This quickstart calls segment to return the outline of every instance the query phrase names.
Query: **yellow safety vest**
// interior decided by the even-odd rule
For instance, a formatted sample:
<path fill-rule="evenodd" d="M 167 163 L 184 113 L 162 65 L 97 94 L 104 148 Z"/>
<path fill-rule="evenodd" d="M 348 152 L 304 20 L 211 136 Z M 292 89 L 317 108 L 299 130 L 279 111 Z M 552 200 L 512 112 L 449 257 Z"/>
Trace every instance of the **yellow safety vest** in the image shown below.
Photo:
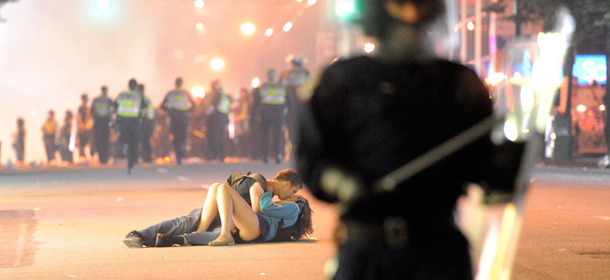
<path fill-rule="evenodd" d="M 217 105 L 217 111 L 220 113 L 224 114 L 228 114 L 230 109 L 231 101 L 227 93 L 223 90 L 224 91 L 220 92 L 220 99 L 218 104 Z"/>
<path fill-rule="evenodd" d="M 167 96 L 167 108 L 182 111 L 186 111 L 190 109 L 192 105 L 190 102 L 189 93 L 186 91 L 179 88 L 169 92 Z"/>
<path fill-rule="evenodd" d="M 138 94 L 134 91 L 129 90 L 121 93 L 117 98 L 116 103 L 118 104 L 117 115 L 123 117 L 134 118 L 139 116 L 140 111 L 141 101 L 140 94 Z"/>
<path fill-rule="evenodd" d="M 283 105 L 286 100 L 286 90 L 284 86 L 277 82 L 273 82 L 269 81 L 264 83 L 261 87 L 260 91 L 261 95 L 261 101 L 263 104 L 278 105 Z"/>

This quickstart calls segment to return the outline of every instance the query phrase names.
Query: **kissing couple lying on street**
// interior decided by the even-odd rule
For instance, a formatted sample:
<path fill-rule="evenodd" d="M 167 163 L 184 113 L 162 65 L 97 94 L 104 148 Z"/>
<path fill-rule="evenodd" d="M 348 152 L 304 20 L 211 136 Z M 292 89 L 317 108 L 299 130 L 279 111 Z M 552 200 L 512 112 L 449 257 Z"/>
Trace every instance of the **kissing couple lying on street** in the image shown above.
<path fill-rule="evenodd" d="M 245 174 L 234 172 L 227 179 L 225 183 L 215 183 L 210 186 L 203 206 L 195 209 L 188 215 L 162 222 L 138 231 L 134 230 L 129 233 L 123 241 L 126 246 L 133 248 L 196 245 L 223 246 L 239 243 L 251 243 L 293 241 L 299 240 L 313 233 L 311 215 L 312 211 L 307 200 L 296 192 L 303 187 L 303 182 L 295 170 L 286 169 L 279 172 L 273 180 L 268 180 L 259 174 Z M 272 200 L 276 194 L 280 200 L 276 202 Z"/>

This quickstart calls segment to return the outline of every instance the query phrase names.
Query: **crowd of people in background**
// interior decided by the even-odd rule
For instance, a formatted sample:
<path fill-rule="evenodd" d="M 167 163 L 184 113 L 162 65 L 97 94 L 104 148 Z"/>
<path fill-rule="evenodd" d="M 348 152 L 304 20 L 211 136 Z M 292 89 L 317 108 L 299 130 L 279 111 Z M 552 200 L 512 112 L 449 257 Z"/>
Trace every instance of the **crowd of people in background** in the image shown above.
<path fill-rule="evenodd" d="M 274 69 L 269 69 L 266 81 L 256 88 L 243 87 L 233 95 L 224 89 L 221 80 L 214 80 L 203 98 L 193 97 L 189 91 L 182 88 L 183 82 L 182 78 L 175 79 L 175 88 L 169 91 L 163 100 L 155 101 L 147 95 L 144 84 L 134 79 L 129 80 L 127 89 L 111 99 L 106 86 L 101 87 L 100 94 L 91 101 L 87 93 L 81 94 L 81 102 L 74 117 L 72 110 L 65 110 L 61 124 L 57 119 L 54 109 L 49 110 L 42 125 L 43 143 L 46 153 L 46 160 L 42 165 L 53 166 L 63 166 L 77 164 L 127 162 L 128 173 L 133 173 L 136 163 L 153 164 L 174 163 L 180 165 L 186 160 L 218 163 L 249 160 L 280 163 L 290 158 L 295 137 L 295 118 L 298 105 L 297 90 L 309 77 L 309 72 L 303 67 L 303 57 L 294 57 L 291 62 L 293 67 L 280 74 Z M 25 141 L 24 119 L 19 118 L 13 145 L 16 155 L 16 166 L 24 165 Z"/>

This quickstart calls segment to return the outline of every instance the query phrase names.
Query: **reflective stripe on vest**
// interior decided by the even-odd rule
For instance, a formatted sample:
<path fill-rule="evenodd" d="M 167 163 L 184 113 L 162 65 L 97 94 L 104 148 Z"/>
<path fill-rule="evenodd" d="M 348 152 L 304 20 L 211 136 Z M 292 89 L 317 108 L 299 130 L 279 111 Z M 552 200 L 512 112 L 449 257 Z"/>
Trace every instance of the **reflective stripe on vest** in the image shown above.
<path fill-rule="evenodd" d="M 99 117 L 105 117 L 110 116 L 111 112 L 111 108 L 112 102 L 108 97 L 100 96 L 93 100 L 92 107 L 94 112 L 94 116 Z"/>
<path fill-rule="evenodd" d="M 190 100 L 187 92 L 179 88 L 177 89 L 172 91 L 168 93 L 167 102 L 167 108 L 182 111 L 186 111 L 190 109 L 191 105 L 189 101 Z"/>
<path fill-rule="evenodd" d="M 129 117 L 133 118 L 139 116 L 141 100 L 139 94 L 137 94 L 133 91 L 129 90 L 120 94 L 117 99 L 118 108 L 117 111 L 117 115 L 123 117 Z"/>
<path fill-rule="evenodd" d="M 220 113 L 224 114 L 228 114 L 229 113 L 231 101 L 227 93 L 223 90 L 220 94 L 221 97 L 217 106 L 217 111 Z"/>
<path fill-rule="evenodd" d="M 277 105 L 281 105 L 285 103 L 286 91 L 283 85 L 279 83 L 275 82 L 265 82 L 261 87 L 260 91 L 261 95 L 261 102 L 264 104 Z"/>

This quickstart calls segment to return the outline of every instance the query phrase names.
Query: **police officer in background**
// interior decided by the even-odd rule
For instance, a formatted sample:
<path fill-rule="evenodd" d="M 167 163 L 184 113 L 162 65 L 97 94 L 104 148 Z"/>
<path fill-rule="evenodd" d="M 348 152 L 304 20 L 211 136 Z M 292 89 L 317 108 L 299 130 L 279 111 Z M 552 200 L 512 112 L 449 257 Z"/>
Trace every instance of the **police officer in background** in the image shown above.
<path fill-rule="evenodd" d="M 297 151 L 297 169 L 314 195 L 323 201 L 339 203 L 340 224 L 336 233 L 338 252 L 334 279 L 473 279 L 468 241 L 455 224 L 454 213 L 457 198 L 463 194 L 465 185 L 470 182 L 510 189 L 516 179 L 515 165 L 522 151 L 517 146 L 498 161 L 496 152 L 501 150 L 485 135 L 467 144 L 459 150 L 437 160 L 419 170 L 415 167 L 423 165 L 420 157 L 428 158 L 440 145 L 485 120 L 492 119 L 492 104 L 487 90 L 475 73 L 466 67 L 435 57 L 434 36 L 429 35 L 433 23 L 443 15 L 445 8 L 443 0 L 358 0 L 362 13 L 361 22 L 365 35 L 375 36 L 379 40 L 378 53 L 372 57 L 364 56 L 338 61 L 326 69 L 301 115 Z M 392 181 L 394 172 L 405 166 L 418 172 Z"/>
<path fill-rule="evenodd" d="M 108 90 L 106 86 L 101 86 L 101 95 L 97 97 L 92 101 L 91 114 L 93 117 L 93 127 L 94 141 L 98 157 L 100 163 L 105 164 L 107 163 L 110 155 L 110 126 L 112 115 L 113 102 L 107 95 Z"/>
<path fill-rule="evenodd" d="M 142 93 L 136 90 L 138 85 L 137 81 L 134 79 L 130 79 L 128 83 L 128 90 L 123 92 L 118 95 L 114 103 L 117 116 L 117 122 L 119 126 L 119 140 L 124 150 L 126 144 L 128 164 L 127 167 L 128 174 L 132 174 L 134 172 L 134 168 L 138 160 L 139 134 L 140 130 L 141 116 L 142 112 L 146 109 L 146 104 L 143 100 Z"/>
<path fill-rule="evenodd" d="M 223 88 L 221 82 L 218 80 L 214 80 L 211 85 L 212 89 L 209 95 L 206 95 L 205 100 L 203 101 L 206 108 L 206 136 L 208 143 L 205 153 L 207 160 L 218 159 L 222 162 L 224 162 L 226 154 L 224 139 L 229 120 L 228 117 L 232 100 L 231 98 Z"/>
<path fill-rule="evenodd" d="M 141 133 L 142 153 L 142 158 L 145 163 L 152 163 L 152 150 L 151 139 L 153 135 L 155 127 L 155 108 L 149 96 L 145 92 L 145 88 L 144 84 L 139 84 L 137 90 L 138 92 L 142 93 L 143 99 L 146 105 L 146 109 L 142 115 L 142 129 Z"/>
<path fill-rule="evenodd" d="M 310 77 L 309 71 L 303 66 L 304 58 L 300 56 L 294 56 L 291 61 L 292 67 L 282 76 L 286 83 L 286 89 L 288 98 L 286 119 L 286 123 L 288 130 L 289 140 L 293 146 L 297 140 L 297 128 L 298 110 L 302 105 L 298 96 L 298 90 Z M 294 150 L 294 147 L 291 149 Z"/>
<path fill-rule="evenodd" d="M 255 107 L 260 110 L 261 122 L 261 136 L 262 162 L 267 163 L 269 159 L 269 153 L 271 150 L 271 159 L 277 163 L 281 162 L 283 151 L 282 146 L 284 114 L 284 111 L 286 107 L 287 95 L 286 87 L 282 83 L 277 81 L 277 74 L 274 69 L 270 69 L 267 73 L 268 81 L 264 82 L 254 96 Z"/>
<path fill-rule="evenodd" d="M 173 146 L 178 166 L 181 164 L 186 152 L 186 147 L 189 125 L 194 102 L 189 92 L 183 89 L 182 88 L 183 82 L 182 78 L 177 78 L 175 81 L 176 88 L 172 91 L 168 92 L 162 103 L 161 108 L 168 112 L 170 119 L 170 130 L 173 136 Z"/>

